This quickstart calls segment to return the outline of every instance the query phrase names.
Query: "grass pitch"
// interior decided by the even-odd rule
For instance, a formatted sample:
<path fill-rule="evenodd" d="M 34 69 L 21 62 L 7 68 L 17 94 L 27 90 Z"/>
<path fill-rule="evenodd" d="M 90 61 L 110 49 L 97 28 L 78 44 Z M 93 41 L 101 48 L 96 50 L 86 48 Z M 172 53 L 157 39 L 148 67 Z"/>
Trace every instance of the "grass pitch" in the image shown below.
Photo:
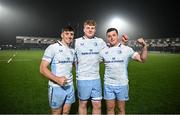
<path fill-rule="evenodd" d="M 150 53 L 147 62 L 143 64 L 131 61 L 128 68 L 129 72 L 129 96 L 130 100 L 126 104 L 126 113 L 136 114 L 139 113 L 155 113 L 159 114 L 166 113 L 180 113 L 180 76 L 180 54 Z M 39 50 L 35 51 L 30 50 L 28 51 L 10 51 L 0 51 L 0 113 L 17 114 L 17 113 L 28 114 L 38 113 L 43 114 L 50 113 L 50 109 L 48 103 L 48 80 L 42 76 L 39 72 L 39 66 L 44 51 Z M 78 110 L 78 98 L 72 106 L 71 110 L 71 114 L 76 114 Z M 102 113 L 106 114 L 106 109 L 104 99 L 102 102 Z M 104 66 L 105 65 L 101 64 L 100 73 L 103 81 Z M 88 113 L 91 113 L 91 104 L 88 109 Z M 75 74 L 74 68 L 73 73 Z"/>

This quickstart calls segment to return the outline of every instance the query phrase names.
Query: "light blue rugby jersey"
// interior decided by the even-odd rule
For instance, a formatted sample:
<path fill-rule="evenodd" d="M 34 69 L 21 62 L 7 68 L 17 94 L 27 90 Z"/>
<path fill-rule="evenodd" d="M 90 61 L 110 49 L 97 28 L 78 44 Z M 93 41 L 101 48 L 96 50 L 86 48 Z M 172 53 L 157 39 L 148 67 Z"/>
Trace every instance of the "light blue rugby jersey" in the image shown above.
<path fill-rule="evenodd" d="M 100 78 L 99 73 L 99 69 L 100 55 L 100 51 L 106 47 L 107 47 L 105 41 L 104 43 L 103 39 L 95 37 L 91 39 L 85 38 L 86 37 L 81 37 L 76 39 L 75 40 L 75 48 L 77 61 L 76 68 L 76 76 L 77 80 L 91 80 L 98 79 Z"/>
<path fill-rule="evenodd" d="M 68 48 L 70 47 L 64 46 L 59 40 L 58 42 L 51 45 L 47 47 L 44 53 L 44 55 L 42 59 L 43 60 L 50 62 L 51 66 L 51 72 L 55 75 L 60 77 L 62 76 L 66 76 L 68 80 L 67 79 L 67 84 L 65 85 L 72 85 L 73 83 L 72 69 L 72 65 L 75 59 L 75 53 L 74 49 Z M 50 80 L 49 81 L 49 85 L 54 86 L 60 86 L 56 84 Z"/>
<path fill-rule="evenodd" d="M 120 44 L 117 46 L 103 49 L 100 54 L 101 55 L 103 59 L 105 64 L 105 68 L 104 83 L 109 85 L 120 86 L 127 85 L 128 83 L 128 73 L 127 69 L 128 63 L 130 58 L 133 58 L 136 54 L 137 56 L 137 52 L 136 52 L 131 48 L 127 46 Z"/>

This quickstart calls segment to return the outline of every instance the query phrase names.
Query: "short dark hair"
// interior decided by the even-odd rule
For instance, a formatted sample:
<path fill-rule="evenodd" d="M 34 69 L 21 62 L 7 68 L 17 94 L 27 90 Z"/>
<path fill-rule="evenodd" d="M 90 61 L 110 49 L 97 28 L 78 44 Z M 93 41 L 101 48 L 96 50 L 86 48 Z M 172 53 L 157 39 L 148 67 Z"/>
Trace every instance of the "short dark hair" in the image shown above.
<path fill-rule="evenodd" d="M 112 31 L 115 31 L 118 35 L 118 30 L 115 28 L 108 28 L 107 32 L 106 33 L 106 34 Z"/>
<path fill-rule="evenodd" d="M 62 32 L 67 31 L 73 31 L 74 33 L 74 28 L 72 26 L 68 25 L 69 26 L 65 26 L 62 28 Z"/>

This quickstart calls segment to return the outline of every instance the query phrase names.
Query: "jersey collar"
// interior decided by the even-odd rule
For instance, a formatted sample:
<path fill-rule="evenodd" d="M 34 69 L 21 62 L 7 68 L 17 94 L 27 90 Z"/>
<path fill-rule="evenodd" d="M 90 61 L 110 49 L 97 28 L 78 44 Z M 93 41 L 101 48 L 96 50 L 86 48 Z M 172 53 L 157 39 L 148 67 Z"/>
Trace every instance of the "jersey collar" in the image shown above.
<path fill-rule="evenodd" d="M 116 46 L 111 46 L 114 47 L 121 47 L 122 44 L 120 43 Z M 108 44 L 109 48 L 111 48 L 110 44 L 109 46 Z"/>
<path fill-rule="evenodd" d="M 84 36 L 82 36 L 82 39 L 90 39 Z M 95 37 L 90 38 L 93 39 L 95 39 Z"/>
<path fill-rule="evenodd" d="M 119 42 L 118 47 L 121 47 L 122 44 L 120 43 Z"/>
<path fill-rule="evenodd" d="M 61 47 L 62 45 L 62 44 L 58 39 L 57 42 Z"/>

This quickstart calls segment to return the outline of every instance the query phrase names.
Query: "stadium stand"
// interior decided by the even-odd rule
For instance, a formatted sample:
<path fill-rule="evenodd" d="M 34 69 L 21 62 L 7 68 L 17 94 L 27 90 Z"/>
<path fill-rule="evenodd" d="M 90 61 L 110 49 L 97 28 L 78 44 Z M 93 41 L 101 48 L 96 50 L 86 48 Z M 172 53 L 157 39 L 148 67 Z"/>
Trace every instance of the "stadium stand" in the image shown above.
<path fill-rule="evenodd" d="M 16 36 L 16 48 L 19 49 L 45 49 L 48 45 L 56 42 L 57 38 L 53 38 L 41 37 L 34 37 L 20 36 Z"/>
<path fill-rule="evenodd" d="M 9 44 L 1 44 L 0 49 L 0 50 L 7 49 L 40 49 L 44 50 L 48 45 L 56 42 L 59 38 L 53 38 L 43 37 L 39 37 L 21 36 L 16 36 L 16 44 L 13 45 Z M 180 53 L 180 38 L 178 37 L 176 38 L 165 38 L 151 39 L 147 39 L 145 40 L 148 45 L 148 51 L 154 51 L 167 52 L 176 53 Z M 140 48 L 140 47 L 136 41 L 137 40 L 131 39 L 130 38 L 127 44 L 129 46 L 136 50 L 139 50 Z"/>
<path fill-rule="evenodd" d="M 179 53 L 180 51 L 180 43 L 179 38 L 160 38 L 158 39 L 146 39 L 146 42 L 148 46 L 148 51 L 159 51 L 166 52 Z M 135 40 L 129 40 L 127 45 L 135 49 L 136 50 L 138 50 L 140 47 Z"/>

